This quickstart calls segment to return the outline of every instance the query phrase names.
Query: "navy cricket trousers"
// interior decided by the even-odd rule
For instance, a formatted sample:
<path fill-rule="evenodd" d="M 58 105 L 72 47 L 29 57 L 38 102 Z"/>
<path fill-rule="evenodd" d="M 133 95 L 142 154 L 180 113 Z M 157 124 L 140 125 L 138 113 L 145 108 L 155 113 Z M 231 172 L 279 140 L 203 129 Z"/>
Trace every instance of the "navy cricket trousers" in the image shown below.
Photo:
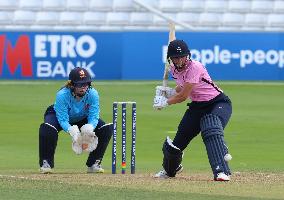
<path fill-rule="evenodd" d="M 58 134 L 62 129 L 57 119 L 56 114 L 54 110 L 53 105 L 50 105 L 47 109 L 44 115 L 44 124 L 47 124 L 55 129 L 53 132 L 48 131 L 43 125 L 44 128 L 40 128 L 39 135 L 39 163 L 41 167 L 43 160 L 47 160 L 52 168 L 54 167 L 54 156 L 57 145 L 58 138 Z M 107 147 L 112 135 L 113 124 L 106 124 L 103 120 L 99 119 L 97 125 L 95 129 L 96 136 L 98 137 L 98 145 L 96 149 L 89 154 L 86 164 L 89 167 L 94 164 L 96 160 L 102 160 Z M 77 125 L 79 128 L 88 122 L 87 118 L 77 122 L 70 125 Z"/>
<path fill-rule="evenodd" d="M 197 136 L 200 132 L 200 122 L 201 118 L 207 114 L 213 114 L 218 116 L 221 122 L 224 129 L 228 122 L 231 116 L 232 112 L 232 105 L 229 97 L 222 93 L 221 93 L 213 99 L 209 101 L 203 102 L 196 102 L 194 101 L 188 104 L 188 108 L 179 124 L 177 132 L 175 137 L 173 141 L 173 144 L 178 147 L 182 151 L 186 148 L 192 139 Z"/>

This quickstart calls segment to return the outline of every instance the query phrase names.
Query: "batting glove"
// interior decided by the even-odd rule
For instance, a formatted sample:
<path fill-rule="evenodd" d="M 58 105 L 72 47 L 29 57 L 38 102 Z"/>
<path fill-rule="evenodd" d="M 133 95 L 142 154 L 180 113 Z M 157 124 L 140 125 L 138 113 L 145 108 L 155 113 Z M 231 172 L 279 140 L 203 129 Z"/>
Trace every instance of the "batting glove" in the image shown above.
<path fill-rule="evenodd" d="M 168 100 L 166 97 L 162 96 L 155 96 L 154 101 L 153 107 L 154 109 L 158 109 L 159 110 L 168 106 L 167 100 Z"/>
<path fill-rule="evenodd" d="M 176 94 L 176 90 L 172 88 L 168 87 L 161 86 L 157 86 L 156 89 L 156 96 L 165 96 L 166 98 L 170 98 L 172 96 Z"/>

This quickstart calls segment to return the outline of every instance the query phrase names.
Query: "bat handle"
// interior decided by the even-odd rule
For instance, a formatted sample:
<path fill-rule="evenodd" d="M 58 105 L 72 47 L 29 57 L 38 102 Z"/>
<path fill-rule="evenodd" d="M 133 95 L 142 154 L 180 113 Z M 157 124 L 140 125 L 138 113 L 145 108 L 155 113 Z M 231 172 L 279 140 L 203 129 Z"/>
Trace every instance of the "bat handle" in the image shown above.
<path fill-rule="evenodd" d="M 169 80 L 165 79 L 163 81 L 163 86 L 166 87 L 168 86 L 168 81 Z M 162 96 L 166 97 L 166 92 L 164 90 L 162 93 Z"/>
<path fill-rule="evenodd" d="M 166 87 L 168 86 L 168 80 L 164 79 L 163 82 L 163 86 Z"/>

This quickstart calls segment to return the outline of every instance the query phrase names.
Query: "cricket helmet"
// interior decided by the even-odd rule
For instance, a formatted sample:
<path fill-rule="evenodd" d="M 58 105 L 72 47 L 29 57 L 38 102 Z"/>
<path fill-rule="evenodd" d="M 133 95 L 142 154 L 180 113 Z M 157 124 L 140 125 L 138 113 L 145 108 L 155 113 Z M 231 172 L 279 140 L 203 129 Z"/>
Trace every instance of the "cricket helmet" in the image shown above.
<path fill-rule="evenodd" d="M 79 67 L 75 67 L 77 68 L 72 69 L 69 75 L 69 79 L 73 85 L 80 84 L 88 83 L 91 84 L 92 80 L 90 75 L 86 69 Z"/>
<path fill-rule="evenodd" d="M 168 46 L 167 57 L 168 58 L 178 57 L 189 56 L 189 60 L 191 56 L 191 55 L 190 51 L 186 43 L 182 40 L 174 40 L 170 42 Z"/>

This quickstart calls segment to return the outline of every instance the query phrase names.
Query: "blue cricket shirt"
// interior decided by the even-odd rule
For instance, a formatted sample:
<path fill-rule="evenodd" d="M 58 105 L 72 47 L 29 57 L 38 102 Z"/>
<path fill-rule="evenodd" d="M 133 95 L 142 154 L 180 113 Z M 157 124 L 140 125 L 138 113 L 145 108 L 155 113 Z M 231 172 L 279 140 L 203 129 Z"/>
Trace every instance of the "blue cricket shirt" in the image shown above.
<path fill-rule="evenodd" d="M 88 118 L 88 123 L 93 125 L 94 128 L 96 128 L 98 121 L 100 112 L 99 103 L 99 96 L 97 91 L 93 88 L 89 88 L 86 93 L 80 101 L 79 100 L 78 102 L 72 94 L 70 89 L 65 87 L 63 88 L 57 92 L 54 107 L 58 121 L 61 126 L 65 132 L 68 132 L 69 127 L 72 126 L 69 124 L 75 123 L 84 119 L 84 118 Z"/>

